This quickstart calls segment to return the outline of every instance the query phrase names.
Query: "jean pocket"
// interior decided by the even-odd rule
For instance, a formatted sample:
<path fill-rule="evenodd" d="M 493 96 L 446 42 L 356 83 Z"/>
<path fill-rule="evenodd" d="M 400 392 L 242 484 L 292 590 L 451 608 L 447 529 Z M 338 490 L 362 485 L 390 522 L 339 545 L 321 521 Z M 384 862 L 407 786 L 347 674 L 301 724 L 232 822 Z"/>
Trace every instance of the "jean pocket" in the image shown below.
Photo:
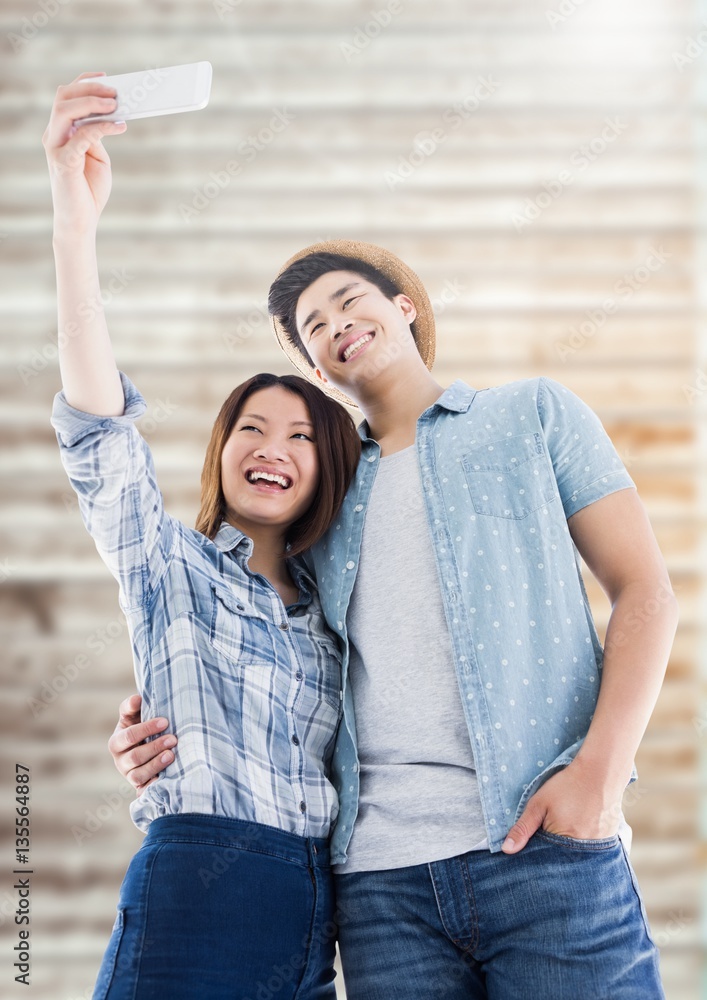
<path fill-rule="evenodd" d="M 461 460 L 474 510 L 480 514 L 510 519 L 521 519 L 553 500 L 556 495 L 555 482 L 541 433 L 534 433 L 511 436 L 469 451 Z"/>
<path fill-rule="evenodd" d="M 91 1000 L 104 1000 L 113 981 L 117 956 L 124 932 L 124 910 L 119 907 L 110 939 L 102 960 L 93 994 Z"/>
<path fill-rule="evenodd" d="M 543 830 L 537 830 L 535 836 L 562 847 L 583 851 L 602 850 L 607 850 L 617 845 L 619 841 L 618 833 L 608 838 L 594 839 L 581 839 L 553 833 Z"/>

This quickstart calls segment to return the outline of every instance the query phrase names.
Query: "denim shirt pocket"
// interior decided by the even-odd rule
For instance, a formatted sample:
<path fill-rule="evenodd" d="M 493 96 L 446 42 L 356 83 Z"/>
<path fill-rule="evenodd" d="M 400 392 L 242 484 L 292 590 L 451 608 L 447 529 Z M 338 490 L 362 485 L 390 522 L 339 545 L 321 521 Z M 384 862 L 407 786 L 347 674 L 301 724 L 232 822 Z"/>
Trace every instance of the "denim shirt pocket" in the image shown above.
<path fill-rule="evenodd" d="M 553 500 L 557 496 L 556 483 L 541 434 L 537 432 L 511 436 L 471 450 L 461 460 L 474 510 L 479 514 L 510 519 L 521 519 Z"/>
<path fill-rule="evenodd" d="M 274 646 L 267 622 L 255 613 L 243 600 L 226 588 L 211 584 L 212 598 L 209 628 L 209 640 L 212 646 L 233 662 L 237 661 L 262 664 L 271 666 L 275 658 Z"/>
<path fill-rule="evenodd" d="M 332 639 L 327 636 L 318 635 L 315 640 L 325 653 L 323 669 L 322 689 L 324 698 L 337 712 L 337 718 L 343 710 L 343 706 L 341 689 L 342 683 L 341 668 L 342 656 L 338 644 Z"/>

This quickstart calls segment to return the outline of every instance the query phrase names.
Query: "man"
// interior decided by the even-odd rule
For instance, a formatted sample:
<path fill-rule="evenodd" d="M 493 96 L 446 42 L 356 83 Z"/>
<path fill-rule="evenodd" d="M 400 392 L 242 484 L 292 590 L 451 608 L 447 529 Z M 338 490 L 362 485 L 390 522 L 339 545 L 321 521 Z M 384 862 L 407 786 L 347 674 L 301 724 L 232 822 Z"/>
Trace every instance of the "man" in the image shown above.
<path fill-rule="evenodd" d="M 620 805 L 637 749 L 658 695 L 677 621 L 677 609 L 661 554 L 632 481 L 595 415 L 569 389 L 542 377 L 477 392 L 459 381 L 445 390 L 433 379 L 434 323 L 429 299 L 417 276 L 390 252 L 367 244 L 335 241 L 308 248 L 288 261 L 269 292 L 278 342 L 297 368 L 337 398 L 353 400 L 364 413 L 362 461 L 336 524 L 311 555 L 327 620 L 346 646 L 342 683 L 343 720 L 337 739 L 334 770 L 340 810 L 332 842 L 339 910 L 339 940 L 349 1000 L 492 998 L 499 1000 L 650 1000 L 662 997 L 655 947 L 619 832 L 627 839 Z M 166 764 L 163 738 L 140 746 L 167 723 L 141 722 L 133 699 L 124 709 L 110 747 L 119 769 L 141 788 Z M 613 604 L 604 652 L 599 643 L 579 571 L 579 552 Z"/>

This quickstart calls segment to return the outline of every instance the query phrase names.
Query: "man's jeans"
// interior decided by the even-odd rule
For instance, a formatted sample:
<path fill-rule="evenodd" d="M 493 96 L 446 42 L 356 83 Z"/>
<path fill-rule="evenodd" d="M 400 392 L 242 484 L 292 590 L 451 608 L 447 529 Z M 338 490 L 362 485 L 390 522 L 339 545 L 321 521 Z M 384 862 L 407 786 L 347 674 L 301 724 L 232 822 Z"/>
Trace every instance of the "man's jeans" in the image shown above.
<path fill-rule="evenodd" d="M 477 850 L 451 859 L 400 869 L 336 876 L 340 949 L 348 1000 L 585 1000 L 665 1000 L 659 977 L 657 950 L 652 940 L 633 871 L 618 836 L 602 840 L 575 840 L 539 831 L 516 856 Z"/>

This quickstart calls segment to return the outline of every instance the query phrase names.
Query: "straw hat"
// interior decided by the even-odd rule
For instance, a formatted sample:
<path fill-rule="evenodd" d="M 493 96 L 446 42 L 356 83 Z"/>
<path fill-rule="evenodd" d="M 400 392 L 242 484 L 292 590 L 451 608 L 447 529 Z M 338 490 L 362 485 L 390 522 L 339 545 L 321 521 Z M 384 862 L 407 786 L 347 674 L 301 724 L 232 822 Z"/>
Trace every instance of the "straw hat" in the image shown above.
<path fill-rule="evenodd" d="M 309 246 L 292 256 L 279 270 L 278 277 L 293 263 L 315 253 L 332 253 L 361 260 L 371 265 L 390 279 L 400 292 L 408 296 L 415 305 L 417 314 L 413 326 L 413 334 L 419 354 L 429 370 L 432 366 L 435 353 L 435 320 L 430 299 L 418 275 L 407 265 L 390 251 L 370 243 L 341 239 L 322 242 Z M 322 389 L 327 394 L 343 404 L 356 408 L 356 404 L 342 392 L 316 376 L 315 370 L 301 349 L 292 343 L 284 327 L 276 317 L 272 316 L 273 328 L 280 346 L 293 365 L 302 375 Z"/>

